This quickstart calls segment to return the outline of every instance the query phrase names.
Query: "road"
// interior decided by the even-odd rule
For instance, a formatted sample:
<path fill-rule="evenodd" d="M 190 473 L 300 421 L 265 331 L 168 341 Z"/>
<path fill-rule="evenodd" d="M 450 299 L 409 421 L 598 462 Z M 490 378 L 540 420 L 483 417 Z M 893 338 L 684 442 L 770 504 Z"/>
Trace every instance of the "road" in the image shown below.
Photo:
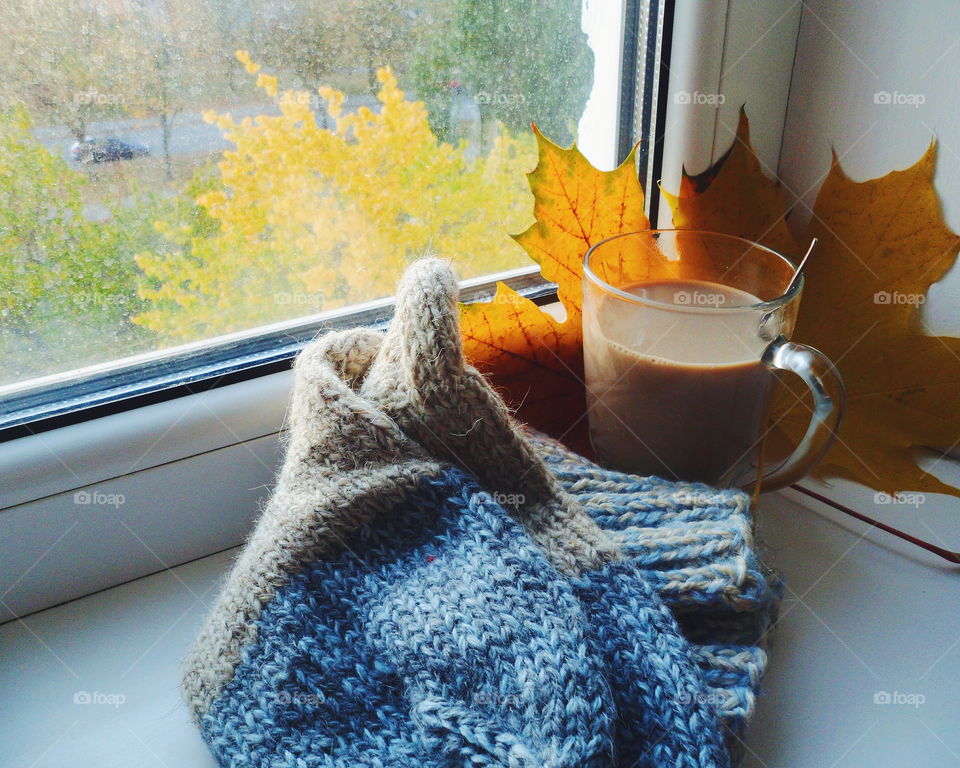
<path fill-rule="evenodd" d="M 171 140 L 171 154 L 176 155 L 217 152 L 228 149 L 231 145 L 223 136 L 219 128 L 203 121 L 202 111 L 179 113 L 174 119 Z M 162 154 L 162 134 L 159 118 L 151 116 L 147 118 L 125 118 L 92 122 L 87 126 L 87 134 L 96 138 L 114 137 L 150 147 L 151 154 L 158 156 Z M 59 126 L 39 126 L 34 128 L 34 135 L 43 146 L 66 160 L 71 160 L 69 151 L 74 139 L 66 128 Z M 273 102 L 235 105 L 215 111 L 231 114 L 238 121 L 247 116 L 279 114 L 279 107 Z M 345 103 L 345 112 L 353 111 L 363 105 L 374 109 L 379 103 L 374 97 L 367 95 L 347 96 Z"/>

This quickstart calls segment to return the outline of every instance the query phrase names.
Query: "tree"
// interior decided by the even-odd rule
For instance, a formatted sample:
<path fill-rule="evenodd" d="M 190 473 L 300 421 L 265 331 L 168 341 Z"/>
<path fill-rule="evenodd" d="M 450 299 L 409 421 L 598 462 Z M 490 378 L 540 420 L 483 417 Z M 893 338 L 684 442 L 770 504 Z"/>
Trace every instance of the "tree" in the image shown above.
<path fill-rule="evenodd" d="M 312 3 L 305 0 L 282 0 L 271 7 L 270 16 L 252 34 L 251 46 L 259 62 L 274 69 L 293 74 L 297 87 L 312 91 L 322 84 L 324 78 L 349 64 L 357 52 L 350 50 L 353 43 L 355 18 L 351 16 L 351 3 L 338 0 L 318 0 Z"/>
<path fill-rule="evenodd" d="M 150 221 L 161 212 L 147 201 L 114 209 L 111 220 L 97 223 L 84 220 L 80 195 L 87 178 L 41 146 L 32 136 L 30 119 L 24 107 L 0 111 L 0 261 L 0 354 L 5 362 L 0 378 L 11 382 L 112 358 L 143 347 L 149 335 L 129 320 L 146 306 L 136 293 L 135 249 L 152 241 Z"/>
<path fill-rule="evenodd" d="M 453 82 L 469 93 L 478 105 L 485 123 L 501 122 L 512 131 L 526 130 L 532 121 L 554 140 L 567 144 L 575 135 L 575 125 L 584 109 L 593 81 L 593 56 L 581 27 L 581 0 L 433 0 L 424 11 L 430 34 L 422 36 L 412 55 L 410 66 L 418 96 L 427 103 L 433 128 L 443 138 L 450 136 L 449 113 L 456 94 Z"/>
<path fill-rule="evenodd" d="M 354 21 L 353 36 L 363 52 L 368 76 L 368 84 L 371 94 L 377 92 L 378 70 L 385 67 L 397 68 L 403 64 L 406 58 L 406 52 L 414 41 L 415 21 L 421 12 L 414 0 L 354 0 L 356 4 L 351 17 Z"/>
<path fill-rule="evenodd" d="M 254 33 L 251 45 L 258 61 L 265 65 L 295 75 L 297 86 L 313 90 L 333 73 L 348 73 L 358 68 L 366 72 L 369 93 L 374 96 L 380 87 L 375 73 L 381 67 L 403 68 L 409 50 L 416 42 L 419 25 L 420 5 L 412 0 L 282 0 L 261 10 L 261 27 Z"/>
<path fill-rule="evenodd" d="M 206 6 L 185 0 L 136 0 L 136 11 L 132 19 L 131 32 L 135 37 L 137 62 L 131 61 L 128 69 L 136 86 L 136 103 L 141 109 L 157 115 L 160 121 L 165 172 L 168 180 L 173 180 L 171 143 L 174 120 L 187 104 L 194 102 L 204 89 L 204 80 L 209 78 L 217 58 L 212 52 L 216 38 Z"/>
<path fill-rule="evenodd" d="M 62 3 L 55 0 L 27 0 L 23 2 L 0 0 L 0 24 L 11 50 L 0 62 L 0 93 L 5 106 L 22 104 L 47 121 L 65 126 L 76 140 L 83 140 L 90 121 L 118 116 L 126 111 L 127 91 L 122 82 L 126 72 L 123 59 L 126 42 L 107 11 L 96 3 Z"/>
<path fill-rule="evenodd" d="M 208 115 L 235 145 L 220 162 L 220 185 L 197 196 L 197 203 L 216 225 L 200 235 L 190 225 L 159 224 L 168 241 L 164 248 L 140 254 L 136 260 L 145 273 L 140 294 L 152 304 L 135 321 L 170 342 L 185 341 L 390 295 L 405 265 L 429 251 L 454 259 L 463 278 L 523 265 L 528 259 L 506 233 L 521 230 L 530 222 L 530 198 L 523 172 L 536 164 L 533 140 L 500 136 L 489 153 L 468 162 L 465 147 L 440 142 L 431 131 L 422 103 L 406 101 L 390 69 L 381 69 L 378 112 L 363 107 L 353 114 L 342 113 L 344 93 L 322 87 L 332 130 L 319 129 L 308 92 L 278 92 L 276 78 L 259 73 L 258 84 L 280 104 L 281 114 L 236 122 L 226 115 Z M 259 70 L 246 54 L 239 56 L 251 72 Z"/>

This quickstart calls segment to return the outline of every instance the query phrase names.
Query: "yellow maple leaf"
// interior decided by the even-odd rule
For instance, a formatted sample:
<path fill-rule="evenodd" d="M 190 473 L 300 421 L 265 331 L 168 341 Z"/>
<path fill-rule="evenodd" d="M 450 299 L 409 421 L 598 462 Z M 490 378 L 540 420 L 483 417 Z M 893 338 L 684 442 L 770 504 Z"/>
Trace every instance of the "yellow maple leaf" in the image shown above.
<path fill-rule="evenodd" d="M 585 396 L 579 319 L 557 320 L 532 302 L 504 284 L 499 282 L 493 301 L 461 305 L 461 332 L 466 357 L 493 380 L 494 384 L 512 405 L 519 408 L 525 422 L 564 438 L 581 448 L 585 433 L 576 429 L 585 410 Z"/>
<path fill-rule="evenodd" d="M 644 194 L 636 173 L 633 153 L 614 171 L 604 172 L 596 170 L 575 146 L 565 150 L 545 138 L 534 126 L 538 147 L 538 165 L 528 176 L 533 195 L 535 223 L 514 238 L 540 266 L 544 278 L 558 285 L 558 297 L 569 315 L 578 317 L 582 306 L 582 261 L 589 247 L 606 238 L 649 228 L 649 222 L 644 212 Z"/>
<path fill-rule="evenodd" d="M 543 277 L 558 284 L 558 295 L 567 316 L 560 322 L 502 283 L 492 301 L 462 306 L 461 327 L 466 356 L 491 379 L 527 422 L 583 448 L 586 409 L 583 376 L 581 323 L 583 259 L 589 247 L 609 237 L 650 227 L 643 210 L 644 196 L 635 169 L 633 152 L 617 169 L 605 173 L 593 167 L 575 146 L 564 149 L 547 139 L 534 127 L 538 148 L 538 164 L 528 177 L 534 200 L 535 223 L 514 238 L 540 266 Z"/>
<path fill-rule="evenodd" d="M 953 447 L 960 438 L 960 339 L 925 334 L 919 310 L 930 285 L 940 279 L 956 260 L 960 240 L 944 223 L 933 182 L 935 150 L 933 145 L 913 167 L 862 183 L 845 176 L 836 158 L 818 195 L 806 238 L 817 237 L 820 242 L 805 268 L 805 290 L 793 339 L 821 350 L 837 365 L 847 387 L 847 409 L 839 437 L 815 473 L 822 478 L 843 477 L 883 491 L 925 491 L 960 495 L 959 491 L 919 468 L 916 453 Z M 750 146 L 745 116 L 731 150 L 703 175 L 685 178 L 678 196 L 668 196 L 676 226 L 725 232 L 751 238 L 791 256 L 798 250 L 784 223 L 784 207 L 778 184 L 765 176 Z M 809 409 L 788 392 L 779 406 L 779 421 L 793 438 L 801 434 L 809 418 Z"/>
<path fill-rule="evenodd" d="M 760 243 L 789 257 L 798 255 L 798 245 L 786 225 L 783 193 L 779 182 L 767 177 L 750 144 L 749 123 L 745 112 L 741 110 L 739 123 L 735 137 L 728 151 L 703 173 L 693 176 L 683 171 L 679 195 L 674 195 L 666 190 L 660 190 L 672 210 L 674 227 L 681 229 L 696 229 L 727 233 Z"/>

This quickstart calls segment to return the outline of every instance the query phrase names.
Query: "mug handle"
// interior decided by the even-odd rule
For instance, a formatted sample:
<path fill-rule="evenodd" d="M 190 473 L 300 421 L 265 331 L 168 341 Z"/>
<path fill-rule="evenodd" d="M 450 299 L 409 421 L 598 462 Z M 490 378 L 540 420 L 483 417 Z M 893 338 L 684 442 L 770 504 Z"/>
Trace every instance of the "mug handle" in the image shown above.
<path fill-rule="evenodd" d="M 812 394 L 814 406 L 810 422 L 803 438 L 787 459 L 760 479 L 761 491 L 767 491 L 782 488 L 800 479 L 819 463 L 833 442 L 844 411 L 846 395 L 843 380 L 833 363 L 817 349 L 789 341 L 781 334 L 764 351 L 761 361 L 769 370 L 793 372 L 804 380 Z"/>

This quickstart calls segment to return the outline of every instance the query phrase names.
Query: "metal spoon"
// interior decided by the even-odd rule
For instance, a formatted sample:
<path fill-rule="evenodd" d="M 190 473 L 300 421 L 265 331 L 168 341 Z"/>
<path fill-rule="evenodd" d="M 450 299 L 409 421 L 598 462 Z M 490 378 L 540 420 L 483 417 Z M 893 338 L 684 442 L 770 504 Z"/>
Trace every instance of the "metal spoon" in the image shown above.
<path fill-rule="evenodd" d="M 787 286 L 783 294 L 789 294 L 800 275 L 805 264 L 815 247 L 818 241 L 818 238 L 813 238 L 806 253 L 799 264 L 795 272 Z"/>

